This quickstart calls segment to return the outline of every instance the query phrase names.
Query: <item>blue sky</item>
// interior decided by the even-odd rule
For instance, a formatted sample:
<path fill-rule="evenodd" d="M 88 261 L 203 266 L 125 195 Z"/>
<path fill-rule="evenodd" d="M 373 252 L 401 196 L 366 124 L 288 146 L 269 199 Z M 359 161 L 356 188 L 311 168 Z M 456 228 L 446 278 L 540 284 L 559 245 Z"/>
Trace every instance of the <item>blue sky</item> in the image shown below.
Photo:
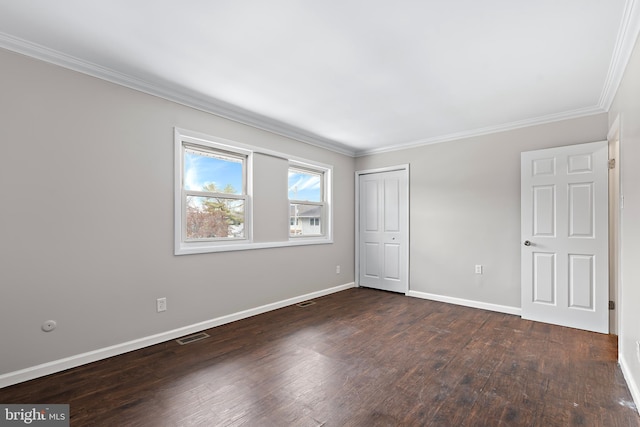
<path fill-rule="evenodd" d="M 230 159 L 223 159 L 203 154 L 186 151 L 184 155 L 184 184 L 186 190 L 202 191 L 204 186 L 213 183 L 221 190 L 228 184 L 232 185 L 239 195 L 242 190 L 242 164 L 240 160 Z M 288 177 L 288 198 L 303 201 L 321 201 L 321 184 L 320 175 L 309 172 L 297 171 L 290 171 Z"/>
<path fill-rule="evenodd" d="M 231 184 L 236 191 L 235 194 L 240 194 L 242 191 L 242 163 L 239 161 L 225 160 L 213 157 L 185 152 L 184 161 L 184 185 L 187 190 L 201 191 L 206 184 L 214 183 L 221 191 L 226 185 Z"/>
<path fill-rule="evenodd" d="M 320 175 L 318 174 L 295 172 L 290 171 L 288 178 L 288 195 L 289 199 L 305 201 L 312 201 L 321 202 L 321 190 Z"/>

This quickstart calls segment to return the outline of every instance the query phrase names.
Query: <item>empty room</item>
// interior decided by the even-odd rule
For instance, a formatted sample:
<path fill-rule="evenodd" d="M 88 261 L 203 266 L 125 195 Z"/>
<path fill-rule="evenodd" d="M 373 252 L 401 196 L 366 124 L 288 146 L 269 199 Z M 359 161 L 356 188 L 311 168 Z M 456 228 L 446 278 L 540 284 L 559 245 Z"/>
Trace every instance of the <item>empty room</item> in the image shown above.
<path fill-rule="evenodd" d="M 488 1 L 249 1 L 169 2 L 0 0 L 0 196 L 0 425 L 119 426 L 640 426 L 640 112 L 640 0 Z"/>

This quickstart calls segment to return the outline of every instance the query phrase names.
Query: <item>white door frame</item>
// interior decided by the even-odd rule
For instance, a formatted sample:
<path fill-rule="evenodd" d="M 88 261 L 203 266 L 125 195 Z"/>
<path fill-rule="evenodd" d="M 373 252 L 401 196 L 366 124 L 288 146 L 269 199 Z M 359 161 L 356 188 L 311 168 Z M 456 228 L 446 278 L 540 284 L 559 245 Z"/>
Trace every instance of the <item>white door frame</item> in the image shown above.
<path fill-rule="evenodd" d="M 614 194 L 609 193 L 609 204 L 615 203 L 617 207 L 614 211 L 615 217 L 609 217 L 610 225 L 610 231 L 614 228 L 613 237 L 613 248 L 610 244 L 610 261 L 612 252 L 615 254 L 614 262 L 610 263 L 609 269 L 614 271 L 613 275 L 615 282 L 609 283 L 610 289 L 616 290 L 614 299 L 615 305 L 614 315 L 615 319 L 615 323 L 612 329 L 610 326 L 610 333 L 619 336 L 622 334 L 622 281 L 620 276 L 622 259 L 621 253 L 622 229 L 622 223 L 623 193 L 621 177 L 621 118 L 619 114 L 612 124 L 608 132 L 607 139 L 609 145 L 614 147 L 615 163 L 613 178 L 618 186 L 618 199 L 616 200 Z M 618 225 L 613 228 L 612 225 Z"/>
<path fill-rule="evenodd" d="M 388 172 L 400 171 L 404 173 L 406 185 L 401 191 L 405 192 L 406 208 L 406 228 L 401 234 L 405 252 L 405 261 L 401 267 L 405 270 L 406 284 L 405 295 L 409 292 L 410 288 L 409 261 L 410 254 L 409 245 L 410 214 L 409 213 L 410 202 L 409 197 L 409 189 L 410 185 L 409 176 L 409 164 L 402 164 L 400 165 L 364 170 L 355 171 L 355 282 L 357 286 L 360 286 L 359 280 L 360 276 L 360 252 L 359 248 L 360 238 L 360 229 L 359 210 L 360 199 L 359 182 L 360 176 L 365 175 Z"/>

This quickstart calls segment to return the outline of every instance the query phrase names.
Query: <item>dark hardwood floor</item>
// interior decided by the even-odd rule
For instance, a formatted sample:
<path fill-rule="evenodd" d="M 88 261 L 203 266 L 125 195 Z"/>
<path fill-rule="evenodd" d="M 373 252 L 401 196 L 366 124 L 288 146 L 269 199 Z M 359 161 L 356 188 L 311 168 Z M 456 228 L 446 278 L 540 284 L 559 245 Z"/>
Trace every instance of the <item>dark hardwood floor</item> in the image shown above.
<path fill-rule="evenodd" d="M 292 306 L 209 330 L 210 338 L 183 346 L 171 341 L 0 390 L 0 403 L 70 403 L 72 426 L 395 426 L 640 426 L 640 420 L 616 360 L 616 337 L 523 320 L 519 317 L 412 298 L 380 291 L 357 288 L 320 298 L 307 307 Z"/>

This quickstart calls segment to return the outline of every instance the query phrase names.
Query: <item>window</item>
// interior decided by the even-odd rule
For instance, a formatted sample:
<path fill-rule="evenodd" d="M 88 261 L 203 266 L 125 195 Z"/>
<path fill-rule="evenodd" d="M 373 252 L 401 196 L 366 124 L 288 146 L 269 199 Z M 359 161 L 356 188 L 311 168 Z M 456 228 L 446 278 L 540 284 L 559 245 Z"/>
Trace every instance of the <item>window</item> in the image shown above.
<path fill-rule="evenodd" d="M 185 241 L 227 239 L 245 239 L 245 208 L 247 198 L 245 180 L 245 166 L 247 156 L 210 147 L 188 144 L 183 144 L 183 174 L 182 178 L 185 201 L 185 214 L 184 235 Z"/>
<path fill-rule="evenodd" d="M 175 129 L 175 254 L 181 254 L 219 251 L 245 244 L 251 240 L 251 195 L 250 172 L 252 161 L 252 151 L 240 146 L 232 145 L 231 141 L 213 138 L 205 138 L 201 135 Z"/>
<path fill-rule="evenodd" d="M 331 186 L 332 167 L 249 145 L 175 128 L 174 151 L 175 162 L 174 183 L 174 254 L 179 255 L 290 246 L 323 244 L 332 243 Z M 289 218 L 285 216 L 288 208 Z"/>
<path fill-rule="evenodd" d="M 325 229 L 323 227 L 326 209 L 326 198 L 325 194 L 326 180 L 326 171 L 318 168 L 314 168 L 308 165 L 297 164 L 296 162 L 290 162 L 288 174 L 288 188 L 290 223 L 291 225 L 289 233 L 291 237 L 317 236 L 321 236 L 325 234 Z"/>

